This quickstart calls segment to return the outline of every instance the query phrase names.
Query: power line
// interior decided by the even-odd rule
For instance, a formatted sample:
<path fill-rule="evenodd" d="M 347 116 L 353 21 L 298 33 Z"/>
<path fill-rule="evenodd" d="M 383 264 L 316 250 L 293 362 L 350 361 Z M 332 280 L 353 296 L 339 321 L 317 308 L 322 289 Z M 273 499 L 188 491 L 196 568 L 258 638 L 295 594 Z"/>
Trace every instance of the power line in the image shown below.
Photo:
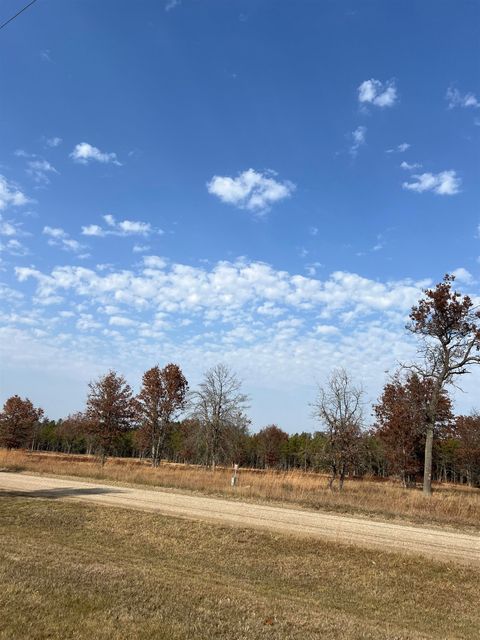
<path fill-rule="evenodd" d="M 4 28 L 7 25 L 16 18 L 27 9 L 37 1 L 38 0 L 31 0 L 31 2 L 30 2 L 14 15 L 6 21 L 0 25 L 0 29 Z"/>

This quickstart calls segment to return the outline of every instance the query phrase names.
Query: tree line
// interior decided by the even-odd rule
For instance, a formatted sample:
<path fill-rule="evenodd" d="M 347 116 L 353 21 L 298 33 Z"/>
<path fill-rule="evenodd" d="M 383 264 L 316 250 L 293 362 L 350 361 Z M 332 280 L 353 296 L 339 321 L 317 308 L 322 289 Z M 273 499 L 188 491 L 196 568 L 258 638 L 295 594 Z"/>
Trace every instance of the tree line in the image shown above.
<path fill-rule="evenodd" d="M 419 356 L 413 364 L 401 364 L 398 370 L 386 383 L 379 399 L 372 407 L 373 426 L 368 429 L 363 389 L 341 368 L 334 370 L 311 404 L 312 415 L 319 423 L 319 431 L 288 434 L 274 423 L 252 434 L 247 413 L 249 400 L 236 373 L 222 363 L 206 371 L 198 388 L 191 390 L 178 364 L 156 365 L 144 373 L 139 393 L 135 395 L 123 376 L 112 370 L 89 384 L 85 410 L 56 421 L 46 418 L 42 409 L 16 395 L 6 400 L 0 416 L 0 445 L 5 447 L 95 454 L 103 465 L 108 455 L 148 458 L 156 467 L 162 460 L 205 465 L 211 468 L 235 463 L 249 468 L 286 470 L 293 469 L 329 473 L 330 488 L 342 488 L 346 477 L 398 477 L 405 487 L 413 486 L 422 474 L 424 493 L 430 495 L 432 480 L 466 483 L 480 487 L 480 414 L 454 416 L 448 390 L 475 364 L 480 364 L 480 314 L 470 298 L 453 290 L 453 276 L 447 275 L 435 288 L 425 290 L 423 298 L 412 309 L 407 329 L 419 338 Z"/>

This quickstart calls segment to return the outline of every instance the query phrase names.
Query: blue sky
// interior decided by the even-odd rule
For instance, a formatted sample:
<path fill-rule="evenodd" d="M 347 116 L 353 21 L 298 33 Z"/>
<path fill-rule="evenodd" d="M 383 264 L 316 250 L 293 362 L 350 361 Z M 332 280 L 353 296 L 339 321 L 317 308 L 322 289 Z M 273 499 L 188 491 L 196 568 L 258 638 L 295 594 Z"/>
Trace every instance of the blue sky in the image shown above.
<path fill-rule="evenodd" d="M 124 373 L 136 389 L 142 371 L 156 363 L 179 362 L 193 386 L 206 368 L 222 360 L 238 372 L 251 396 L 251 415 L 254 429 L 274 421 L 289 431 L 316 428 L 309 416 L 315 389 L 335 366 L 344 366 L 364 385 L 369 402 L 378 396 L 387 371 L 415 356 L 415 344 L 402 327 L 422 288 L 455 270 L 459 288 L 477 298 L 480 273 L 480 156 L 480 3 L 465 1 L 388 2 L 240 1 L 55 1 L 40 0 L 0 32 L 2 95 L 0 103 L 1 359 L 1 398 L 26 394 L 55 418 L 83 407 L 88 381 L 112 367 Z M 465 411 L 475 406 L 479 374 L 467 379 L 457 407 Z M 2 2 L 0 20 L 20 9 L 17 1 Z"/>

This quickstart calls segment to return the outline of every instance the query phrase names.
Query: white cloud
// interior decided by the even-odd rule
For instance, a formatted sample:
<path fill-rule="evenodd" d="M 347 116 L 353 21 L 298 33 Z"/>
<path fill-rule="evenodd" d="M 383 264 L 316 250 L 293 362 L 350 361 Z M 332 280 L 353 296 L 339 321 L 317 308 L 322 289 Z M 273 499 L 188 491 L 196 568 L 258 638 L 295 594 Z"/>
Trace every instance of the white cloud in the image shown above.
<path fill-rule="evenodd" d="M 45 142 L 48 147 L 54 148 L 59 146 L 62 142 L 62 138 L 58 137 L 53 137 L 45 139 Z"/>
<path fill-rule="evenodd" d="M 0 216 L 0 235 L 7 236 L 13 236 L 17 235 L 18 231 L 17 232 L 17 227 L 9 221 L 4 221 L 1 215 Z"/>
<path fill-rule="evenodd" d="M 181 0 L 168 0 L 165 5 L 165 11 L 168 12 L 170 11 L 181 4 Z"/>
<path fill-rule="evenodd" d="M 352 132 L 351 136 L 353 141 L 351 146 L 349 150 L 350 154 L 355 157 L 357 155 L 359 147 L 366 143 L 366 136 L 367 128 L 364 126 L 360 126 Z"/>
<path fill-rule="evenodd" d="M 4 252 L 14 256 L 23 256 L 28 255 L 29 251 L 28 251 L 27 247 L 16 238 L 13 238 L 6 241 L 5 243 L 1 242 L 0 245 L 0 253 Z"/>
<path fill-rule="evenodd" d="M 124 236 L 140 235 L 145 237 L 151 235 L 152 233 L 163 234 L 162 230 L 153 228 L 150 223 L 139 221 L 124 220 L 118 222 L 112 214 L 107 214 L 102 217 L 109 228 L 105 229 L 100 226 L 95 224 L 82 226 L 81 235 L 102 237 L 107 235 Z"/>
<path fill-rule="evenodd" d="M 144 245 L 138 244 L 136 243 L 133 247 L 133 252 L 136 253 L 142 253 L 150 250 L 150 248 L 148 245 Z"/>
<path fill-rule="evenodd" d="M 100 237 L 105 235 L 105 233 L 103 229 L 98 225 L 92 224 L 93 225 L 82 226 L 82 232 L 81 230 L 82 235 L 91 236 L 98 236 Z"/>
<path fill-rule="evenodd" d="M 304 313 L 315 313 L 316 317 L 328 318 L 340 312 L 350 312 L 349 319 L 374 312 L 386 312 L 390 310 L 406 310 L 415 300 L 419 290 L 418 284 L 402 281 L 382 284 L 351 273 L 335 272 L 328 278 L 323 280 L 277 271 L 267 264 L 240 260 L 236 262 L 219 262 L 211 270 L 179 264 L 166 265 L 165 260 L 157 256 L 145 256 L 138 272 L 124 270 L 105 273 L 77 266 L 56 267 L 49 275 L 29 267 L 17 267 L 15 271 L 20 282 L 32 278 L 37 281 L 36 295 L 40 300 L 66 292 L 77 295 L 89 302 L 135 309 L 152 310 L 169 314 L 198 314 L 208 322 L 218 321 L 238 323 L 242 318 L 260 308 L 264 313 L 278 306 Z"/>
<path fill-rule="evenodd" d="M 447 100 L 449 109 L 452 109 L 456 107 L 471 108 L 480 108 L 480 102 L 474 94 L 472 93 L 461 94 L 457 88 L 449 87 L 446 94 L 445 99 Z"/>
<path fill-rule="evenodd" d="M 144 266 L 150 269 L 163 269 L 167 266 L 167 261 L 163 258 L 159 256 L 152 255 L 148 256 L 144 256 L 143 261 Z"/>
<path fill-rule="evenodd" d="M 49 236 L 48 244 L 52 246 L 58 246 L 67 251 L 71 251 L 75 253 L 78 253 L 85 250 L 85 246 L 70 237 L 69 234 L 60 228 L 55 228 L 48 226 L 44 226 L 42 234 Z M 84 257 L 86 257 L 85 253 Z"/>
<path fill-rule="evenodd" d="M 121 316 L 111 316 L 109 319 L 109 324 L 112 326 L 125 327 L 129 327 L 136 326 L 138 323 L 131 319 Z"/>
<path fill-rule="evenodd" d="M 453 170 L 441 172 L 437 174 L 427 173 L 412 175 L 413 182 L 404 182 L 402 186 L 405 189 L 414 191 L 420 193 L 427 191 L 431 191 L 439 195 L 453 195 L 460 192 L 461 180 Z"/>
<path fill-rule="evenodd" d="M 452 275 L 454 275 L 456 279 L 459 283 L 468 284 L 473 284 L 475 281 L 472 274 L 466 269 L 462 267 L 452 270 Z"/>
<path fill-rule="evenodd" d="M 331 335 L 338 334 L 339 330 L 337 326 L 331 325 L 317 325 L 314 330 L 316 334 L 325 335 Z"/>
<path fill-rule="evenodd" d="M 43 184 L 47 184 L 50 182 L 49 173 L 59 174 L 58 172 L 47 160 L 38 158 L 27 162 L 27 167 L 26 172 L 38 183 Z"/>
<path fill-rule="evenodd" d="M 358 88 L 358 99 L 361 104 L 372 104 L 381 108 L 386 107 L 390 107 L 394 105 L 397 99 L 397 90 L 394 81 L 383 83 L 375 79 L 370 79 L 362 82 Z"/>
<path fill-rule="evenodd" d="M 135 221 L 125 220 L 118 223 L 118 227 L 123 234 L 128 235 L 143 235 L 145 236 L 150 234 L 152 230 L 150 223 Z"/>
<path fill-rule="evenodd" d="M 398 145 L 397 146 L 397 147 L 389 149 L 386 150 L 386 153 L 403 153 L 408 150 L 411 146 L 411 144 L 407 143 L 402 143 Z"/>
<path fill-rule="evenodd" d="M 76 145 L 70 156 L 75 161 L 82 164 L 86 164 L 92 160 L 102 163 L 110 163 L 121 167 L 121 163 L 117 159 L 116 153 L 112 152 L 108 153 L 100 151 L 97 147 L 93 146 L 85 142 L 83 142 Z"/>
<path fill-rule="evenodd" d="M 26 236 L 30 235 L 30 234 L 22 230 L 22 223 L 18 223 L 12 219 L 8 220 L 5 220 L 1 213 L 0 216 L 0 236 L 3 236 L 11 238 L 21 236 Z M 9 246 L 15 247 L 15 243 L 14 243 Z"/>
<path fill-rule="evenodd" d="M 32 201 L 12 183 L 7 180 L 3 175 L 0 175 L 0 210 L 4 210 L 9 206 L 22 206 Z"/>
<path fill-rule="evenodd" d="M 414 170 L 422 167 L 423 166 L 419 163 L 409 163 L 405 161 L 403 161 L 400 165 L 401 168 L 405 170 Z"/>
<path fill-rule="evenodd" d="M 22 293 L 9 287 L 3 283 L 0 283 L 0 299 L 7 301 L 13 304 L 20 302 L 24 297 Z"/>
<path fill-rule="evenodd" d="M 234 205 L 240 208 L 259 213 L 267 212 L 273 204 L 291 196 L 296 187 L 293 183 L 287 180 L 282 182 L 275 179 L 276 173 L 272 171 L 261 173 L 250 168 L 234 178 L 226 176 L 214 176 L 207 184 L 208 192 L 216 196 L 223 202 Z"/>
<path fill-rule="evenodd" d="M 52 63 L 53 61 L 50 54 L 50 50 L 49 49 L 45 49 L 40 52 L 40 59 L 41 57 L 42 61 Z"/>

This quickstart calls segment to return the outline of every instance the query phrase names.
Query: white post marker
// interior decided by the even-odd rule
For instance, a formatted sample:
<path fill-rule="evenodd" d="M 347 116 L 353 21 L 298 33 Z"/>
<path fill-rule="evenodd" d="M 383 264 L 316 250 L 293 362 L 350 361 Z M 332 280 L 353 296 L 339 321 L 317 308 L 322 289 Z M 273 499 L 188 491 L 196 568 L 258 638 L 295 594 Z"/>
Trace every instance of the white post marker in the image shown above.
<path fill-rule="evenodd" d="M 238 482 L 238 478 L 237 474 L 239 465 L 238 464 L 234 464 L 233 469 L 233 475 L 231 479 L 231 485 L 232 487 L 236 487 Z"/>

